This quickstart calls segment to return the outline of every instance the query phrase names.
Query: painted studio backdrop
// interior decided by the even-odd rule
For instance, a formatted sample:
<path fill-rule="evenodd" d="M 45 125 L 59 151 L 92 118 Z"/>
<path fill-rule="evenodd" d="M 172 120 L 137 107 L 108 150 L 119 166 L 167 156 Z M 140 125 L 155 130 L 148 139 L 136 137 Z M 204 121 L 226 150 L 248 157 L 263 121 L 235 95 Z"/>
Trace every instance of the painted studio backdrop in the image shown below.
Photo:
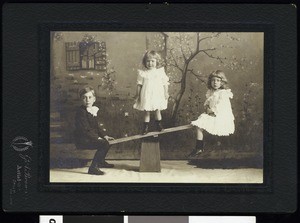
<path fill-rule="evenodd" d="M 73 136 L 75 111 L 77 107 L 81 105 L 79 90 L 86 85 L 92 86 L 95 90 L 97 98 L 95 105 L 99 107 L 106 126 L 108 134 L 116 138 L 120 138 L 140 134 L 143 122 L 143 113 L 133 108 L 136 90 L 137 70 L 143 68 L 142 61 L 143 56 L 147 50 L 154 50 L 160 53 L 166 73 L 170 80 L 168 108 L 162 112 L 164 128 L 189 124 L 204 112 L 204 104 L 207 87 L 206 83 L 208 75 L 215 70 L 221 70 L 225 72 L 233 97 L 231 101 L 235 122 L 235 133 L 227 137 L 218 137 L 205 134 L 205 146 L 208 151 L 206 158 L 211 159 L 225 158 L 233 159 L 254 157 L 254 162 L 258 165 L 262 165 L 263 144 L 263 94 L 264 34 L 251 32 L 220 33 L 206 32 L 193 33 L 175 32 L 51 32 L 51 68 L 50 72 L 51 84 L 50 99 L 51 103 L 50 132 L 50 152 L 52 161 L 68 155 L 69 152 L 56 152 L 61 148 L 75 148 Z M 187 160 L 186 156 L 195 147 L 195 133 L 193 129 L 161 135 L 161 160 Z M 140 140 L 113 145 L 108 154 L 108 159 L 139 159 Z M 87 151 L 86 156 L 90 156 Z"/>

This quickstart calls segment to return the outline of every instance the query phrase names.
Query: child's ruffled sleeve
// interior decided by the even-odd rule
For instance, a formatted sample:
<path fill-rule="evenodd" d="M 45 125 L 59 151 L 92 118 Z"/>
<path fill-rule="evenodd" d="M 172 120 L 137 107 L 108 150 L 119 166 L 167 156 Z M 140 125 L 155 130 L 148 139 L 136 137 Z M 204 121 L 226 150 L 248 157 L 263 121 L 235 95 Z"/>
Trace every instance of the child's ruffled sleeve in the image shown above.
<path fill-rule="evenodd" d="M 137 85 L 143 85 L 144 81 L 144 77 L 143 72 L 142 70 L 138 70 L 137 81 Z"/>
<path fill-rule="evenodd" d="M 165 85 L 169 85 L 170 84 L 169 81 L 169 77 L 166 75 L 164 67 L 162 67 L 158 69 L 161 75 L 162 79 L 162 84 Z"/>
<path fill-rule="evenodd" d="M 232 99 L 233 97 L 233 92 L 232 94 L 231 89 L 229 89 L 225 90 L 226 93 L 224 94 L 226 94 L 228 98 Z"/>
<path fill-rule="evenodd" d="M 206 93 L 206 99 L 204 103 L 204 104 L 205 109 L 208 105 L 209 107 L 210 100 L 209 99 L 211 95 L 211 90 L 208 90 Z"/>
<path fill-rule="evenodd" d="M 214 113 L 217 114 L 223 113 L 225 114 L 229 112 L 230 114 L 231 110 L 231 104 L 229 99 L 231 99 L 233 98 L 233 94 L 230 89 L 225 89 L 227 90 L 221 90 L 219 94 L 218 101 L 217 101 Z"/>

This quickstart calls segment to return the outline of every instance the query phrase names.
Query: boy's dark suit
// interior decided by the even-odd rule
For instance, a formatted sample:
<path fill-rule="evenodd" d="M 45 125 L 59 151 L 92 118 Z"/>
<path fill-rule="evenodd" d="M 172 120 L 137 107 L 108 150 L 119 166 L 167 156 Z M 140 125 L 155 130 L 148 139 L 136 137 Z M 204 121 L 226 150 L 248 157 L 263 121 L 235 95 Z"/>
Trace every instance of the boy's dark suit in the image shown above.
<path fill-rule="evenodd" d="M 109 144 L 107 140 L 103 138 L 106 134 L 106 130 L 103 124 L 99 123 L 98 116 L 94 116 L 87 111 L 86 107 L 80 106 L 76 112 L 75 121 L 75 144 L 78 149 L 98 149 L 93 160 L 92 165 L 96 165 L 96 167 L 105 167 L 106 163 L 105 161 L 105 157 L 109 149 Z M 100 137 L 103 139 L 98 139 Z"/>

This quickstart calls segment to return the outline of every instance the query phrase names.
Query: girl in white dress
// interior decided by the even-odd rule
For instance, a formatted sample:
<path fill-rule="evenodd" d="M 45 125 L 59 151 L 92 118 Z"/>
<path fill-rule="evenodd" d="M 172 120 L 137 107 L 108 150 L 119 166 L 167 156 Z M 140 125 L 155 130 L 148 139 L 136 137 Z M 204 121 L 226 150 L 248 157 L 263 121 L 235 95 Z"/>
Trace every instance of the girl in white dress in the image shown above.
<path fill-rule="evenodd" d="M 162 118 L 161 114 L 161 110 L 166 110 L 169 96 L 168 91 L 169 79 L 164 71 L 164 67 L 158 68 L 160 64 L 161 58 L 159 54 L 155 51 L 147 51 L 143 58 L 143 64 L 147 70 L 138 70 L 137 84 L 137 88 L 135 98 L 135 104 L 132 106 L 136 109 L 145 112 L 143 134 L 147 134 L 149 130 L 150 114 L 151 110 L 155 112 L 156 127 L 158 131 L 162 131 L 163 127 L 161 123 Z"/>
<path fill-rule="evenodd" d="M 200 115 L 197 120 L 191 122 L 191 124 L 197 127 L 197 137 L 196 146 L 194 150 L 189 154 L 189 157 L 193 157 L 200 154 L 204 151 L 203 144 L 203 130 L 205 130 L 209 133 L 213 135 L 222 136 L 228 136 L 234 133 L 235 129 L 234 122 L 234 117 L 233 115 L 230 100 L 234 97 L 230 89 L 227 89 L 227 80 L 223 71 L 217 70 L 210 74 L 208 80 L 207 85 L 209 89 L 206 94 L 206 100 L 204 104 L 205 112 Z"/>

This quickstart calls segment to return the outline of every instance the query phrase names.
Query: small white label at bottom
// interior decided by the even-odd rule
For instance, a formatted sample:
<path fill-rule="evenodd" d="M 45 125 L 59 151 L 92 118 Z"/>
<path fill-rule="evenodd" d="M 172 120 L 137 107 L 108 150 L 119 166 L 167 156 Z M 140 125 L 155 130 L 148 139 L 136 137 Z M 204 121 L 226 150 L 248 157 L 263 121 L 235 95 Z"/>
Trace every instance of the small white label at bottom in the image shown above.
<path fill-rule="evenodd" d="M 189 216 L 189 223 L 256 223 L 256 217 L 254 216 Z"/>
<path fill-rule="evenodd" d="M 61 215 L 40 215 L 39 218 L 39 223 L 63 223 L 63 216 Z"/>

